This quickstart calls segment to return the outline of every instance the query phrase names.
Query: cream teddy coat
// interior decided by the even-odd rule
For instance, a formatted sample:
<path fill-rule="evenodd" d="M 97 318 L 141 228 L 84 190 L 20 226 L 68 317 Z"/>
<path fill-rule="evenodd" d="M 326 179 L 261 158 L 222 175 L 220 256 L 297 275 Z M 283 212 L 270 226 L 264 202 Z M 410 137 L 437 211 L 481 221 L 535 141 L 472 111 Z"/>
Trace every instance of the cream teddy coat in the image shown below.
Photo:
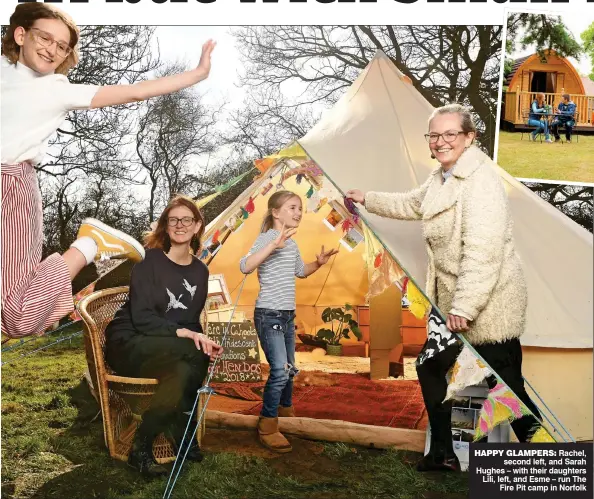
<path fill-rule="evenodd" d="M 471 321 L 465 336 L 471 344 L 495 343 L 518 337 L 524 332 L 527 302 L 526 282 L 519 257 L 514 247 L 511 216 L 504 186 L 490 159 L 475 146 L 471 146 L 461 156 L 452 171 L 452 175 L 444 182 L 441 168 L 436 169 L 425 183 L 417 189 L 404 193 L 390 193 L 368 192 L 365 197 L 365 208 L 371 213 L 402 220 L 422 220 L 424 236 L 429 259 L 426 286 L 427 295 L 443 312 L 461 316 Z"/>

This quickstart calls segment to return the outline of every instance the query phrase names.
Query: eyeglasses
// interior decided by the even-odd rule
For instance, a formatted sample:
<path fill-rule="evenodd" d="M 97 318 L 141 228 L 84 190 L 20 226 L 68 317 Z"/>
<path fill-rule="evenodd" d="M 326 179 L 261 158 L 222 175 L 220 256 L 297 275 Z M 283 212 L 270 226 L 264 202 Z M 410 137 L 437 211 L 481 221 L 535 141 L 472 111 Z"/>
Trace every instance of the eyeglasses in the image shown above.
<path fill-rule="evenodd" d="M 56 46 L 56 55 L 61 58 L 65 58 L 72 52 L 72 48 L 68 44 L 55 40 L 51 34 L 37 28 L 30 28 L 33 37 L 37 43 L 46 48 L 51 47 L 55 42 Z"/>
<path fill-rule="evenodd" d="M 183 226 L 188 227 L 192 225 L 195 220 L 193 217 L 184 217 L 180 218 L 174 217 L 168 217 L 168 225 L 172 227 L 178 226 L 178 222 L 181 222 Z"/>
<path fill-rule="evenodd" d="M 441 134 L 434 133 L 426 134 L 424 136 L 428 143 L 433 144 L 437 142 L 441 136 L 445 142 L 450 143 L 455 141 L 460 134 L 466 134 L 462 131 L 455 131 L 451 130 L 445 132 Z"/>

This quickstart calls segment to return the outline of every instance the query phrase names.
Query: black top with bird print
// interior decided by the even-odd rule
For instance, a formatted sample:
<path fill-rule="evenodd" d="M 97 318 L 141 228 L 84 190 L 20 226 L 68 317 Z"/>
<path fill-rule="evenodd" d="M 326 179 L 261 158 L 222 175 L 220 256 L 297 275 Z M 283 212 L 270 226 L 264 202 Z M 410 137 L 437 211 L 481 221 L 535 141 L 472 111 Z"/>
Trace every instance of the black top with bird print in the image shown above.
<path fill-rule="evenodd" d="M 200 315 L 204 307 L 207 296 L 209 271 L 207 266 L 195 257 L 190 265 L 180 265 L 170 260 L 161 249 L 151 249 L 146 252 L 145 259 L 133 268 L 131 277 L 129 298 L 116 315 L 106 329 L 106 335 L 110 341 L 125 340 L 137 334 L 152 336 L 176 336 L 177 329 L 186 328 L 196 332 L 203 332 L 200 323 Z"/>

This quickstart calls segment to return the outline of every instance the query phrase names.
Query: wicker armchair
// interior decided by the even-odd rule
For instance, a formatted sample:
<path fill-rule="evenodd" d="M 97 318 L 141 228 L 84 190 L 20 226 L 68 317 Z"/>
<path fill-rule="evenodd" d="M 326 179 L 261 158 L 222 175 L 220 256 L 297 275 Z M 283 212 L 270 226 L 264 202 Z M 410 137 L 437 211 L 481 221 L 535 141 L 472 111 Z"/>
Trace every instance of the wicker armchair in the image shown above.
<path fill-rule="evenodd" d="M 87 362 L 93 387 L 98 393 L 103 419 L 105 443 L 112 457 L 126 462 L 135 433 L 144 412 L 150 406 L 150 402 L 158 384 L 158 379 L 124 377 L 115 375 L 105 361 L 104 354 L 106 343 L 105 330 L 115 313 L 124 303 L 128 296 L 128 287 L 118 287 L 95 292 L 81 300 L 77 307 L 85 326 L 84 338 Z M 153 447 L 153 453 L 157 462 L 161 464 L 175 461 L 174 449 L 161 433 L 155 440 Z M 205 431 L 205 417 L 197 431 L 197 440 L 199 444 Z M 201 415 L 205 402 L 205 396 L 201 395 L 196 413 Z M 203 313 L 203 328 L 207 331 L 206 313 Z"/>

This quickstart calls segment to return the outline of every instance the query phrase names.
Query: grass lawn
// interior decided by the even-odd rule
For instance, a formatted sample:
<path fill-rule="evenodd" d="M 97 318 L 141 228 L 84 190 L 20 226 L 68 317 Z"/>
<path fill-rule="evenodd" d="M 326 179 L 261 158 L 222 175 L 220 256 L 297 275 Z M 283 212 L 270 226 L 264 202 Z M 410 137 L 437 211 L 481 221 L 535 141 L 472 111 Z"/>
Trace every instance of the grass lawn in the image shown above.
<path fill-rule="evenodd" d="M 590 183 L 594 182 L 594 135 L 580 135 L 578 143 L 574 136 L 571 143 L 547 143 L 533 142 L 529 140 L 528 134 L 524 133 L 524 137 L 521 141 L 521 133 L 499 131 L 498 164 L 515 177 L 565 181 L 586 182 Z"/>
<path fill-rule="evenodd" d="M 124 463 L 110 459 L 104 441 L 99 408 L 81 377 L 86 365 L 81 338 L 77 337 L 2 367 L 2 498 L 69 499 L 107 498 L 112 499 L 161 498 L 168 478 L 148 482 Z M 415 453 L 367 449 L 338 444 L 329 444 L 292 438 L 293 453 L 281 455 L 271 453 L 259 446 L 255 432 L 207 429 L 203 447 L 207 456 L 201 464 L 187 463 L 171 498 L 259 498 L 336 498 L 464 499 L 468 492 L 468 474 L 418 474 L 413 466 L 421 455 Z M 7 361 L 49 340 L 42 338 L 3 355 L 2 361 Z"/>

